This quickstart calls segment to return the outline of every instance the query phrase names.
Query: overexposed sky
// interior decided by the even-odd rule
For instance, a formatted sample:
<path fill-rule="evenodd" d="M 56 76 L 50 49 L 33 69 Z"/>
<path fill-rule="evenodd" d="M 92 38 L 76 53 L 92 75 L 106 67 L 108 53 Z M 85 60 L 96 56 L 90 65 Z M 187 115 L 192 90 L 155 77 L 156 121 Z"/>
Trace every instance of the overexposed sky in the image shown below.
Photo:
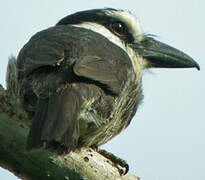
<path fill-rule="evenodd" d="M 19 51 L 32 35 L 39 31 L 54 25 L 61 18 L 71 13 L 81 10 L 96 8 L 111 7 L 129 10 L 139 18 L 144 32 L 157 35 L 157 39 L 173 46 L 185 52 L 195 59 L 201 65 L 201 72 L 194 69 L 155 69 L 144 73 L 143 83 L 144 95 L 144 102 L 136 114 L 129 127 L 118 136 L 101 148 L 103 148 L 128 161 L 130 168 L 130 172 L 141 177 L 142 180 L 194 180 L 205 180 L 205 143 L 204 139 L 205 135 L 205 94 L 205 85 L 204 81 L 205 73 L 204 66 L 205 68 L 205 19 L 205 0 L 188 1 L 184 0 L 159 0 L 151 1 L 147 0 L 141 1 L 134 0 L 118 1 L 120 0 L 88 1 L 79 0 L 71 1 L 66 0 L 56 1 L 42 0 L 28 1 L 24 0 L 16 1 L 9 0 L 1 2 L 0 9 L 0 21 L 1 25 L 0 38 L 0 83 L 5 86 L 5 76 L 8 57 L 12 54 L 17 55 Z M 0 180 L 15 180 L 16 178 L 8 172 L 0 169 Z"/>

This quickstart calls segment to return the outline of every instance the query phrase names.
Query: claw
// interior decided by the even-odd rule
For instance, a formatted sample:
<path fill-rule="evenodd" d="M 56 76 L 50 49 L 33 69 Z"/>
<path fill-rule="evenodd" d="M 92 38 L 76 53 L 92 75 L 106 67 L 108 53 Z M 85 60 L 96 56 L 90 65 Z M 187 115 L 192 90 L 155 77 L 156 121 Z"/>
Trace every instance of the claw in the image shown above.
<path fill-rule="evenodd" d="M 125 161 L 122 163 L 117 164 L 124 169 L 122 170 L 121 171 L 120 175 L 124 175 L 123 176 L 127 174 L 129 170 L 129 166 Z"/>
<path fill-rule="evenodd" d="M 118 169 L 119 172 L 121 176 L 124 175 L 126 175 L 127 174 L 129 170 L 129 166 L 126 161 L 118 157 L 117 157 L 113 154 L 104 150 L 98 150 L 97 152 L 99 153 L 113 162 Z"/>

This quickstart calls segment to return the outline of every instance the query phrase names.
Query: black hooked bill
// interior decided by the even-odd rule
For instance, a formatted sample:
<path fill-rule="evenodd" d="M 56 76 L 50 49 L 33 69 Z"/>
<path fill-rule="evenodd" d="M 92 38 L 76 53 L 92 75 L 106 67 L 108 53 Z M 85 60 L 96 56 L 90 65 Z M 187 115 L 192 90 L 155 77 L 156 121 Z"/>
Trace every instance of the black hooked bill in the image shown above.
<path fill-rule="evenodd" d="M 181 51 L 166 44 L 156 40 L 150 37 L 145 37 L 140 43 L 136 43 L 134 46 L 134 48 L 137 52 L 137 53 L 150 62 L 150 66 L 152 67 L 167 68 L 190 68 L 194 67 L 198 69 L 196 70 L 200 70 L 200 67 L 198 63 L 192 59 L 192 58 Z"/>

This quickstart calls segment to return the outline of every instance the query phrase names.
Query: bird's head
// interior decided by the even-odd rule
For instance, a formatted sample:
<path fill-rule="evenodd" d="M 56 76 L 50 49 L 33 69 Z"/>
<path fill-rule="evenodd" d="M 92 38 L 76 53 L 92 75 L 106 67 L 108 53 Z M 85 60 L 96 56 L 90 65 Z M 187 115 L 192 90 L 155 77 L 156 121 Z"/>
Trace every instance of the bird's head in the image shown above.
<path fill-rule="evenodd" d="M 195 67 L 200 71 L 200 67 L 198 63 L 194 61 L 191 57 L 180 51 L 166 44 L 156 40 L 152 37 L 142 32 L 139 22 L 134 15 L 127 11 L 122 10 L 118 10 L 110 8 L 103 9 L 97 9 L 77 12 L 77 13 L 69 15 L 59 21 L 56 25 L 64 25 L 69 24 L 71 25 L 88 29 L 98 33 L 102 35 L 123 49 L 127 53 L 131 60 L 136 73 L 137 72 L 141 72 L 143 69 L 155 67 L 164 68 L 188 68 Z"/>

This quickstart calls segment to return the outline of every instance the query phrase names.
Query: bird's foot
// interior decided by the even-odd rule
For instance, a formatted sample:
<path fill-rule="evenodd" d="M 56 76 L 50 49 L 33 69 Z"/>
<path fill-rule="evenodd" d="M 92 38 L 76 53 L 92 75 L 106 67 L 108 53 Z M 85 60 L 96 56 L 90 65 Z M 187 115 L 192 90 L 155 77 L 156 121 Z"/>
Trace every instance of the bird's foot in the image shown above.
<path fill-rule="evenodd" d="M 118 157 L 111 153 L 106 151 L 107 150 L 97 150 L 98 154 L 99 153 L 113 162 L 118 169 L 118 170 L 120 174 L 121 175 L 125 175 L 127 174 L 129 170 L 129 166 L 126 161 Z"/>

